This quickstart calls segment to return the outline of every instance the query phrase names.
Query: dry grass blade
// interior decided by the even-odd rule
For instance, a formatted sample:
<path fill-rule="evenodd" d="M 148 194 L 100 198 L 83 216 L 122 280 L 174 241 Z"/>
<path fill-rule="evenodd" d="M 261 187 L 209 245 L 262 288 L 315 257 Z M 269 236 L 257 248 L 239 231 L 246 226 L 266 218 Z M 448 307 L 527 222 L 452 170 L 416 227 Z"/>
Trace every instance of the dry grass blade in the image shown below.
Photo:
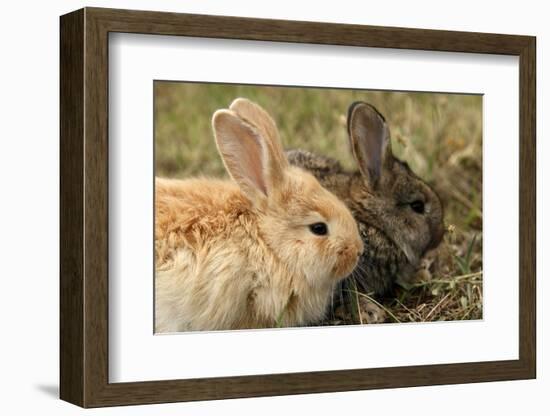
<path fill-rule="evenodd" d="M 366 299 L 370 302 L 371 302 L 383 310 L 398 323 L 402 323 L 401 322 L 392 312 L 392 311 L 381 303 L 377 301 L 372 297 L 366 294 L 355 291 L 351 291 L 349 292 L 356 294 L 354 295 L 360 296 Z"/>
<path fill-rule="evenodd" d="M 422 321 L 422 317 L 418 312 L 414 310 L 409 308 L 405 305 L 398 299 L 396 297 L 395 302 L 400 306 L 403 308 L 420 321 Z"/>
<path fill-rule="evenodd" d="M 428 318 L 433 314 L 435 310 L 440 307 L 443 302 L 451 295 L 451 293 L 447 293 L 430 311 L 426 316 L 425 319 L 426 321 L 430 319 Z"/>

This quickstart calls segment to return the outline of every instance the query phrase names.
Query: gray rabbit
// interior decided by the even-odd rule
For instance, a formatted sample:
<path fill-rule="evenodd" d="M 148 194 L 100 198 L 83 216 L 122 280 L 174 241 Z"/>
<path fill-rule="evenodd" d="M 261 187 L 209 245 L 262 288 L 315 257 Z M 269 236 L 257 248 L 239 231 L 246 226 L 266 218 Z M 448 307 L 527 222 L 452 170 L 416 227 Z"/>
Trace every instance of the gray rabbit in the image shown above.
<path fill-rule="evenodd" d="M 421 259 L 427 251 L 438 246 L 444 236 L 443 211 L 441 201 L 433 189 L 413 172 L 406 163 L 393 156 L 389 129 L 385 119 L 373 106 L 364 102 L 354 102 L 348 110 L 347 127 L 352 153 L 358 167 L 356 171 L 345 171 L 337 160 L 302 150 L 291 150 L 286 153 L 290 163 L 309 170 L 325 188 L 337 195 L 349 208 L 358 224 L 360 233 L 364 243 L 364 252 L 351 276 L 340 284 L 334 298 L 336 304 L 349 304 L 350 289 L 380 297 L 388 293 L 396 281 L 405 280 L 417 270 Z"/>

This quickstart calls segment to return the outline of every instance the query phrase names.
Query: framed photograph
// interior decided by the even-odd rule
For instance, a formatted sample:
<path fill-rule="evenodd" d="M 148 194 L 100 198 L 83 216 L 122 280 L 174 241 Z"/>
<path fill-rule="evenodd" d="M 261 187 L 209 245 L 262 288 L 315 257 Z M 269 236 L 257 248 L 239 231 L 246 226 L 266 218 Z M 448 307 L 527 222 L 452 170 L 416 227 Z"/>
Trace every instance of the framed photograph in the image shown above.
<path fill-rule="evenodd" d="M 93 407 L 524 379 L 536 378 L 535 231 L 535 37 L 91 8 L 61 16 L 61 128 L 60 398 L 83 407 Z"/>

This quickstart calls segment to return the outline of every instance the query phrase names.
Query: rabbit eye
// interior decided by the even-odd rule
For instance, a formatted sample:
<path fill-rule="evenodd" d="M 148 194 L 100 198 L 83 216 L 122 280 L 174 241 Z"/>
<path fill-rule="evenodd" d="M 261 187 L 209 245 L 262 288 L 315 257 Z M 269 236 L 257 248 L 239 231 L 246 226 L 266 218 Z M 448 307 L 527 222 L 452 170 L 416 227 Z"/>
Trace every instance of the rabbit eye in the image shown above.
<path fill-rule="evenodd" d="M 425 209 L 424 202 L 420 200 L 418 200 L 411 202 L 410 205 L 414 212 L 418 213 L 419 214 L 424 214 Z"/>
<path fill-rule="evenodd" d="M 328 229 L 327 224 L 326 224 L 322 222 L 312 224 L 308 226 L 310 230 L 313 234 L 322 236 L 327 234 L 328 233 Z"/>

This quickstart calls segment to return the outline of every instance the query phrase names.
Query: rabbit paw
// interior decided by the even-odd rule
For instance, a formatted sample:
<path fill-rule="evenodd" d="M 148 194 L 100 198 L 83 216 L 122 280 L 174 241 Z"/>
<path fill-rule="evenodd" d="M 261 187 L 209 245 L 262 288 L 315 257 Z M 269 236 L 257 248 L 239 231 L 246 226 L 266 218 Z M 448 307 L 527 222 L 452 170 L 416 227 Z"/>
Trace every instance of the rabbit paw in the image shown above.
<path fill-rule="evenodd" d="M 359 301 L 359 307 L 362 321 L 367 324 L 371 324 L 384 323 L 387 319 L 387 315 L 386 311 L 379 306 L 374 302 L 370 300 L 362 297 Z"/>

